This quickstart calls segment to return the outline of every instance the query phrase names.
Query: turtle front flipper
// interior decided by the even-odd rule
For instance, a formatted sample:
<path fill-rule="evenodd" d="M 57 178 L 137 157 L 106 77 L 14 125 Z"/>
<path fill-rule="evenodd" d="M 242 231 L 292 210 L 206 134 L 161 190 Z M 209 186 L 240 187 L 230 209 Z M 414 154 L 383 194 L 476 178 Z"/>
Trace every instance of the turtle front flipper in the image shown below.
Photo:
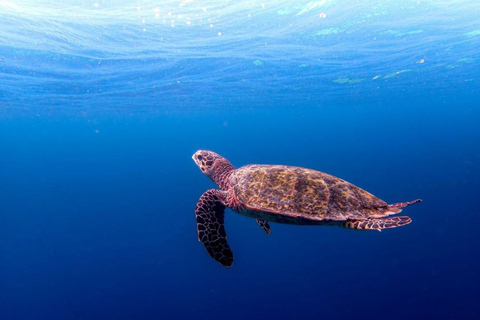
<path fill-rule="evenodd" d="M 233 254 L 227 242 L 227 238 L 224 226 L 224 214 L 226 198 L 226 193 L 223 191 L 214 189 L 210 189 L 203 193 L 198 202 L 195 209 L 197 224 L 198 239 L 203 243 L 209 254 L 213 258 L 223 265 L 228 267 L 233 264 Z"/>
<path fill-rule="evenodd" d="M 396 216 L 398 217 L 379 218 L 377 219 L 373 218 L 362 220 L 353 220 L 344 222 L 344 227 L 353 229 L 362 230 L 376 230 L 381 231 L 382 229 L 393 228 L 401 226 L 408 224 L 412 221 L 410 217 L 406 216 Z"/>
<path fill-rule="evenodd" d="M 271 231 L 271 228 L 268 222 L 268 221 L 258 218 L 257 217 L 256 221 L 258 224 L 267 235 L 270 235 Z"/>

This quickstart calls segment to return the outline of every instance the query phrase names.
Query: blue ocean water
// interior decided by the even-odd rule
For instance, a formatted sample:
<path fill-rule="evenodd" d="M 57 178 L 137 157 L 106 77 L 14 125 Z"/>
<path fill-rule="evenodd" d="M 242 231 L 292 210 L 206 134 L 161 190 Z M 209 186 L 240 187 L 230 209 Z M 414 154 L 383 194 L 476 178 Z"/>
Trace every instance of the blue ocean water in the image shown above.
<path fill-rule="evenodd" d="M 454 1 L 191 1 L 0 1 L 0 319 L 354 319 L 480 319 L 480 232 L 478 227 L 480 184 L 480 7 L 476 0 Z M 296 165 L 320 170 L 345 179 L 391 203 L 423 198 L 423 202 L 403 210 L 414 222 L 404 227 L 377 232 L 363 232 L 334 227 L 281 225 L 272 223 L 272 234 L 267 237 L 253 220 L 227 209 L 225 221 L 228 240 L 236 258 L 232 268 L 224 268 L 211 258 L 197 239 L 194 206 L 202 193 L 215 185 L 197 169 L 190 156 L 199 149 L 215 150 L 238 167 L 251 163 Z"/>

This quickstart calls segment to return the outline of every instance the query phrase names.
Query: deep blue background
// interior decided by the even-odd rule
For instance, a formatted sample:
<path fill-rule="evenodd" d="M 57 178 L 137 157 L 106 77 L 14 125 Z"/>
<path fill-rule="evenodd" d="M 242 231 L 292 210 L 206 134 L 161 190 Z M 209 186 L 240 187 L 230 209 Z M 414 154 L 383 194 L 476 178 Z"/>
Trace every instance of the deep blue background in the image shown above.
<path fill-rule="evenodd" d="M 196 319 L 298 318 L 445 319 L 477 319 L 480 315 L 478 270 L 480 266 L 478 215 L 478 198 L 480 187 L 480 142 L 478 105 L 473 102 L 417 104 L 392 101 L 387 104 L 341 107 L 237 109 L 200 112 L 117 113 L 115 117 L 91 111 L 72 116 L 46 114 L 2 117 L 0 171 L 0 307 L 3 319 Z M 196 167 L 190 156 L 198 149 L 211 149 L 227 157 L 236 167 L 251 163 L 277 163 L 310 167 L 342 177 L 391 202 L 421 198 L 425 201 L 403 211 L 414 219 L 409 226 L 380 232 L 361 232 L 332 227 L 296 226 L 272 224 L 272 235 L 266 236 L 252 219 L 226 211 L 226 229 L 236 258 L 233 268 L 224 268 L 211 259 L 197 239 L 193 208 L 199 196 L 214 185 Z"/>
<path fill-rule="evenodd" d="M 480 319 L 480 219 L 480 7 L 477 0 L 445 1 L 320 0 L 238 1 L 118 0 L 114 1 L 40 0 L 0 0 L 0 320 L 129 319 Z M 233 268 L 224 268 L 210 258 L 197 239 L 194 206 L 203 192 L 215 186 L 195 165 L 190 156 L 199 149 L 210 149 L 224 156 L 237 167 L 252 163 L 294 165 L 317 169 L 345 179 L 391 203 L 421 198 L 425 201 L 403 210 L 414 222 L 405 227 L 377 232 L 363 232 L 335 227 L 272 225 L 272 235 L 266 236 L 253 219 L 226 211 L 226 232 L 236 259 Z"/>

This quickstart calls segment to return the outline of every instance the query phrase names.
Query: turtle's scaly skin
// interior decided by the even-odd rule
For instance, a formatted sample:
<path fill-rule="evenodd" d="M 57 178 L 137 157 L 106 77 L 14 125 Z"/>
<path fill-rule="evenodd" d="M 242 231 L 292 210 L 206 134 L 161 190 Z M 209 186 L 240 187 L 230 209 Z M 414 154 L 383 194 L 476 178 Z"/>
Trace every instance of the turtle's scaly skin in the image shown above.
<path fill-rule="evenodd" d="M 229 179 L 236 199 L 238 203 L 236 209 L 242 213 L 256 216 L 260 215 L 267 220 L 295 224 L 320 224 L 325 221 L 363 220 L 369 218 L 383 217 L 401 211 L 389 208 L 387 203 L 362 189 L 343 180 L 322 172 L 298 167 L 275 165 L 248 165 L 235 170 Z"/>

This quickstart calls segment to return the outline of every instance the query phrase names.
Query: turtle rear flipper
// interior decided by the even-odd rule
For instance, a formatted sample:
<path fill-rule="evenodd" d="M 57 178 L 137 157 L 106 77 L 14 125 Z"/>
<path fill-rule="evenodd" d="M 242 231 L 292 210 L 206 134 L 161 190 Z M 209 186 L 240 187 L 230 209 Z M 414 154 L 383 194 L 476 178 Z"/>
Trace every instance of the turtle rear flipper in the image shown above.
<path fill-rule="evenodd" d="M 257 223 L 267 235 L 270 235 L 271 231 L 271 228 L 268 222 L 268 221 L 258 218 L 256 220 Z"/>
<path fill-rule="evenodd" d="M 412 221 L 410 217 L 406 216 L 396 216 L 398 217 L 380 218 L 377 219 L 373 218 L 362 220 L 353 220 L 344 222 L 344 227 L 353 229 L 362 230 L 376 230 L 381 231 L 382 229 L 393 228 L 401 226 L 408 224 Z"/>
<path fill-rule="evenodd" d="M 213 258 L 223 265 L 228 267 L 233 264 L 233 254 L 227 242 L 227 238 L 224 226 L 225 194 L 222 190 L 211 189 L 203 193 L 196 205 L 195 211 L 197 223 L 198 240 L 203 243 L 209 254 Z"/>

